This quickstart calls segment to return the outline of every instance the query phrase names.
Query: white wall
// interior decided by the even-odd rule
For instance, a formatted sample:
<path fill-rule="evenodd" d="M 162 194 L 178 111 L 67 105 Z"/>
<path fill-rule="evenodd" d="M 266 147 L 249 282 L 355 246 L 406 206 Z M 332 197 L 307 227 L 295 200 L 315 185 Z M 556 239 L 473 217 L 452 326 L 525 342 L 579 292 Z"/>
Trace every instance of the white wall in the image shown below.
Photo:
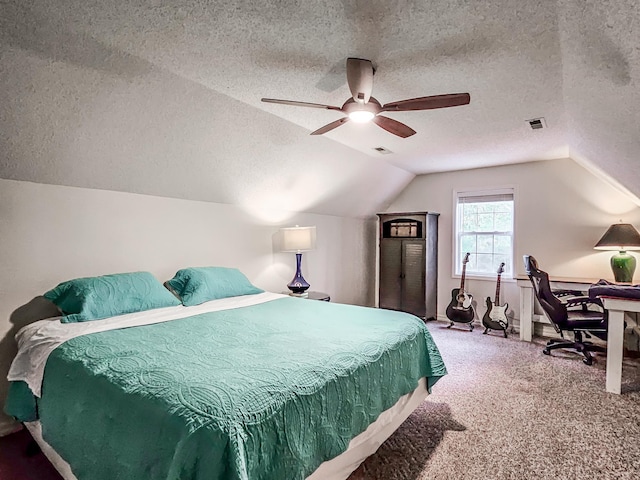
<path fill-rule="evenodd" d="M 189 266 L 220 265 L 240 268 L 256 286 L 275 292 L 284 291 L 295 270 L 294 254 L 274 252 L 273 243 L 279 226 L 317 225 L 317 249 L 303 255 L 303 272 L 312 289 L 329 293 L 335 302 L 373 305 L 373 243 L 375 224 L 373 220 L 271 211 L 258 218 L 235 206 L 90 189 L 39 184 L 0 179 L 0 340 L 0 403 L 4 404 L 7 384 L 4 379 L 15 350 L 13 339 L 20 317 L 16 310 L 62 281 L 77 277 L 143 270 L 151 271 L 161 282 L 171 278 L 178 269 Z M 0 433 L 11 426 L 7 417 L 0 416 Z"/>
<path fill-rule="evenodd" d="M 640 210 L 632 200 L 570 159 L 557 160 L 418 176 L 390 205 L 386 211 L 428 211 L 439 212 L 438 314 L 443 317 L 453 288 L 459 287 L 459 278 L 453 277 L 453 190 L 488 189 L 509 186 L 515 187 L 515 277 L 526 278 L 521 257 L 525 254 L 535 255 L 542 269 L 552 276 L 595 281 L 602 278 L 614 281 L 608 262 L 612 252 L 594 251 L 593 247 L 611 224 L 622 220 L 640 227 Z M 468 279 L 466 285 L 478 303 L 477 311 L 481 318 L 485 311 L 484 300 L 495 295 L 495 280 Z M 519 294 L 516 284 L 503 276 L 501 300 L 508 302 L 514 315 L 518 317 Z M 640 273 L 639 269 L 634 280 L 639 281 Z"/>

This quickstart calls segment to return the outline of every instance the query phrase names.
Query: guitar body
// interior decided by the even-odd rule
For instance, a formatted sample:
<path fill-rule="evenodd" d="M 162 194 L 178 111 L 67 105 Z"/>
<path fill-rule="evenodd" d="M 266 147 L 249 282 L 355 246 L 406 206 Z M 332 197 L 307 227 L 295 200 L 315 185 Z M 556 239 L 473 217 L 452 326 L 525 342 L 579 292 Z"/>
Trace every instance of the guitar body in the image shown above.
<path fill-rule="evenodd" d="M 471 323 L 475 317 L 475 313 L 472 304 L 472 295 L 462 292 L 462 295 L 459 288 L 454 288 L 452 291 L 452 299 L 446 309 L 446 315 L 451 322 L 466 323 Z M 471 325 L 471 330 L 474 328 Z"/>
<path fill-rule="evenodd" d="M 462 270 L 460 288 L 454 288 L 452 291 L 452 299 L 446 309 L 446 314 L 451 322 L 447 329 L 454 325 L 454 322 L 469 324 L 470 331 L 473 331 L 474 326 L 472 322 L 473 322 L 475 316 L 475 312 L 472 305 L 472 295 L 466 292 L 464 287 L 466 271 L 466 266 L 469 261 L 470 253 L 466 253 L 462 263 Z"/>
<path fill-rule="evenodd" d="M 508 310 L 508 305 L 506 302 L 503 306 L 493 304 L 495 303 L 488 297 L 486 298 L 487 310 L 482 319 L 482 323 L 485 328 L 485 334 L 490 330 L 502 330 L 506 338 L 506 331 L 508 327 L 508 319 L 505 312 Z"/>
<path fill-rule="evenodd" d="M 485 328 L 483 334 L 487 334 L 491 330 L 501 330 L 505 338 L 507 337 L 508 317 L 507 319 L 506 312 L 508 309 L 508 304 L 499 305 L 500 291 L 500 278 L 505 264 L 501 263 L 497 271 L 496 292 L 495 299 L 493 302 L 490 297 L 486 298 L 487 309 L 482 319 L 482 323 Z"/>

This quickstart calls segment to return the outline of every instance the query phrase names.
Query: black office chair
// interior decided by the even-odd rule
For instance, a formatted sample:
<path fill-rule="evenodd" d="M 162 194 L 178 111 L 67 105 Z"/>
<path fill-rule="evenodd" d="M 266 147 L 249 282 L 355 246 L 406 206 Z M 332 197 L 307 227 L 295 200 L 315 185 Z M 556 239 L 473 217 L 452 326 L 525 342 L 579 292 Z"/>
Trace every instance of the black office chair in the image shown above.
<path fill-rule="evenodd" d="M 607 335 L 608 317 L 607 312 L 599 299 L 591 299 L 582 292 L 575 290 L 552 290 L 547 273 L 539 269 L 536 259 L 529 255 L 524 255 L 523 258 L 527 274 L 532 284 L 537 299 L 558 334 L 561 338 L 549 340 L 543 351 L 545 355 L 550 355 L 551 351 L 559 348 L 576 350 L 584 355 L 583 362 L 588 365 L 592 365 L 593 359 L 591 352 L 605 352 L 606 348 L 583 339 L 583 336 L 590 339 L 592 335 L 605 340 Z M 574 337 L 573 341 L 564 338 L 564 332 L 572 332 Z M 595 306 L 598 310 L 588 309 Z"/>

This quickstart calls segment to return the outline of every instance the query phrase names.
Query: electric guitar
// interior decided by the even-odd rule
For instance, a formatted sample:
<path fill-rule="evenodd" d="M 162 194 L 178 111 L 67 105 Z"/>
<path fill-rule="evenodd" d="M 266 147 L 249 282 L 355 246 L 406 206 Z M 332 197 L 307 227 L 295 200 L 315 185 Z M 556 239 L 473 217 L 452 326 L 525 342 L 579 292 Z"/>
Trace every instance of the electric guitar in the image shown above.
<path fill-rule="evenodd" d="M 505 263 L 503 261 L 500 265 L 497 271 L 497 277 L 495 299 L 492 303 L 490 297 L 486 297 L 487 310 L 483 316 L 482 323 L 485 328 L 483 334 L 487 334 L 491 329 L 498 330 L 502 330 L 505 338 L 507 337 L 508 319 L 506 315 L 508 304 L 500 305 L 500 289 L 501 275 L 504 271 L 504 267 Z"/>
<path fill-rule="evenodd" d="M 466 266 L 469 260 L 470 253 L 466 253 L 463 263 L 460 287 L 452 289 L 452 299 L 446 309 L 446 314 L 451 322 L 447 328 L 453 327 L 454 322 L 467 323 L 470 325 L 470 330 L 472 331 L 474 327 L 472 322 L 475 316 L 475 313 L 472 304 L 473 296 L 467 292 L 466 292 L 464 287 L 466 271 Z"/>

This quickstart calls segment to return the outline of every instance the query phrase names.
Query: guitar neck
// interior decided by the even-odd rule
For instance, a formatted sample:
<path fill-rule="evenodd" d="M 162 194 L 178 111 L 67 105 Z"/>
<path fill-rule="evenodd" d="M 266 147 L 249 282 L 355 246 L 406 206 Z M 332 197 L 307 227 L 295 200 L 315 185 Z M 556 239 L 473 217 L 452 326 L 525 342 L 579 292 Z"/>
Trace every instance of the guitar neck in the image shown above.
<path fill-rule="evenodd" d="M 463 264 L 461 279 L 460 284 L 460 291 L 461 293 L 464 292 L 464 288 L 466 269 L 466 263 Z"/>
<path fill-rule="evenodd" d="M 495 305 L 499 305 L 500 287 L 500 275 L 498 275 L 497 280 L 496 286 L 495 301 Z"/>

